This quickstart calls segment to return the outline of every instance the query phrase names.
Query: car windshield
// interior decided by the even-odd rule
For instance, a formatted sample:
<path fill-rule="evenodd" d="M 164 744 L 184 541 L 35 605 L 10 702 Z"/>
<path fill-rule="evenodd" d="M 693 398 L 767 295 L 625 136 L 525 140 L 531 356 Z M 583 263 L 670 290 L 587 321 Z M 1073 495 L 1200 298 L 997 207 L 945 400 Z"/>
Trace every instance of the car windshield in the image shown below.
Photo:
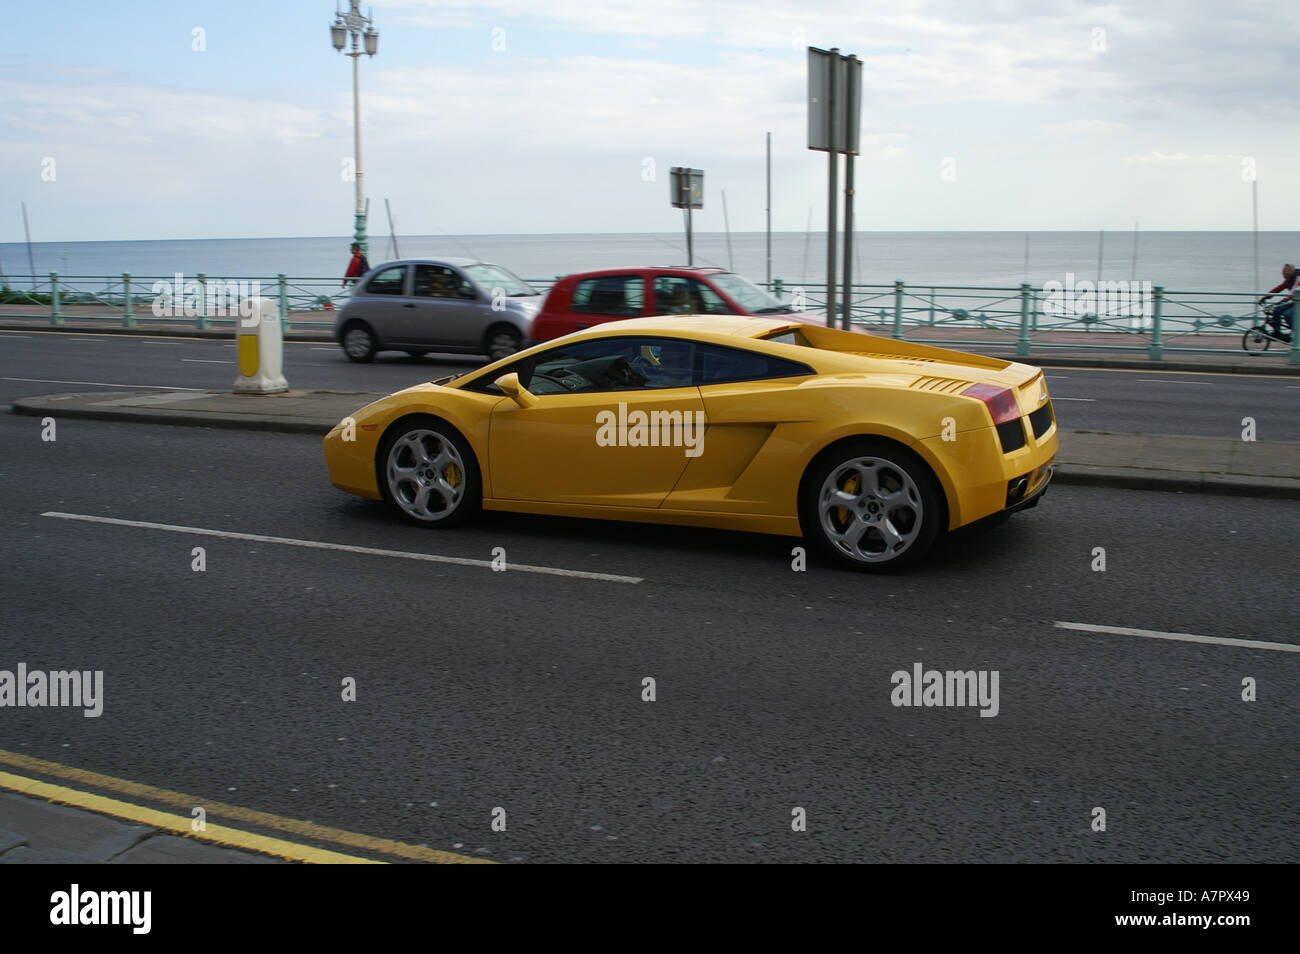
<path fill-rule="evenodd" d="M 785 313 L 793 311 L 792 306 L 781 302 L 743 277 L 733 273 L 723 272 L 710 275 L 708 279 L 747 312 L 754 315 Z"/>
<path fill-rule="evenodd" d="M 533 296 L 540 294 L 522 280 L 507 270 L 499 266 L 490 264 L 474 264 L 463 269 L 481 288 L 489 291 L 500 287 L 508 297 Z"/>

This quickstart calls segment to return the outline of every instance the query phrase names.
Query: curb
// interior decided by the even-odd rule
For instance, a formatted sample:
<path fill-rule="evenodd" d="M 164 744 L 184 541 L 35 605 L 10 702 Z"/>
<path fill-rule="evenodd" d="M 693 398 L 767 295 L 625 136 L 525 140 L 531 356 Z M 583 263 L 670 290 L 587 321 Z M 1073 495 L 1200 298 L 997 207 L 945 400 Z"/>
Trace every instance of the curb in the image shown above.
<path fill-rule="evenodd" d="M 250 414 L 242 415 L 220 415 L 161 409 L 127 408 L 98 409 L 49 406 L 41 398 L 19 399 L 10 406 L 11 413 L 23 416 L 40 416 L 53 415 L 67 419 L 102 420 L 131 423 L 139 423 L 297 434 L 313 434 L 323 437 L 337 423 L 337 419 L 307 418 L 292 419 L 279 415 Z"/>
<path fill-rule="evenodd" d="M 1258 498 L 1300 500 L 1300 480 L 1284 478 L 1225 474 L 1164 471 L 1135 468 L 1119 468 L 1073 463 L 1059 463 L 1052 482 L 1065 485 L 1102 487 L 1233 496 L 1248 496 Z"/>
<path fill-rule="evenodd" d="M 1300 500 L 1300 480 L 1286 478 L 1209 473 L 1162 471 L 1151 469 L 1112 467 L 1075 463 L 1057 463 L 1053 480 L 1056 484 L 1264 498 Z M 17 400 L 10 408 L 12 414 L 38 417 L 55 414 L 66 419 L 104 420 L 128 423 L 139 423 L 323 436 L 338 422 L 334 419 L 308 418 L 293 419 L 278 415 L 215 415 L 163 409 L 124 408 L 84 408 L 50 407 L 41 397 Z"/>

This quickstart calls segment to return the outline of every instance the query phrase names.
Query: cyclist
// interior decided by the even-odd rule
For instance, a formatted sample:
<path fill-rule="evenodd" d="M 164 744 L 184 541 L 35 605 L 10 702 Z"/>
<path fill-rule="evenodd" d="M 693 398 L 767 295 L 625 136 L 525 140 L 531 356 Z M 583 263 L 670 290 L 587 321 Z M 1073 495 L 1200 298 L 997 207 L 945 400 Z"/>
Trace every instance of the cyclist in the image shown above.
<path fill-rule="evenodd" d="M 1274 309 L 1268 323 L 1275 333 L 1280 333 L 1283 322 L 1289 329 L 1292 324 L 1292 312 L 1294 308 L 1294 302 L 1290 294 L 1283 294 L 1279 296 L 1283 299 Z M 1263 305 L 1272 295 L 1294 291 L 1300 272 L 1293 264 L 1285 264 L 1282 269 L 1283 281 L 1273 288 L 1270 292 L 1259 299 L 1259 304 Z"/>

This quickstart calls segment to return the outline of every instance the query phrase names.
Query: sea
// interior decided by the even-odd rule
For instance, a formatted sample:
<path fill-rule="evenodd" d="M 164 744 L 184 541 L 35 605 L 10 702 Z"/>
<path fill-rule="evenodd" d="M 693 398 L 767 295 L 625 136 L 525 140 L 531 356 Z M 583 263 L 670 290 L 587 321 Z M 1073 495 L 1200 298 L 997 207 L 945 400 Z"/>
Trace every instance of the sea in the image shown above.
<path fill-rule="evenodd" d="M 1277 285 L 1282 264 L 1300 260 L 1300 231 L 1266 231 L 1255 235 L 1248 231 L 1157 231 L 1139 232 L 1055 231 L 865 231 L 855 233 L 852 257 L 854 283 L 938 286 L 1011 286 L 1087 280 L 1152 282 L 1168 289 L 1250 293 Z M 348 263 L 350 236 L 273 238 L 41 242 L 0 244 L 0 276 L 17 288 L 27 283 L 21 276 L 54 272 L 69 278 L 129 274 L 138 279 L 204 274 L 210 277 L 274 279 L 281 272 L 294 279 L 331 279 L 341 277 Z M 546 283 L 571 272 L 622 265 L 683 265 L 689 258 L 683 233 L 654 233 L 483 235 L 421 235 L 371 238 L 369 260 L 373 266 L 394 258 L 471 257 L 500 264 L 525 279 Z M 693 264 L 726 267 L 760 283 L 778 277 L 787 283 L 825 283 L 827 261 L 825 232 L 772 232 L 770 266 L 764 232 L 700 233 L 693 236 Z M 835 265 L 842 280 L 842 245 Z"/>

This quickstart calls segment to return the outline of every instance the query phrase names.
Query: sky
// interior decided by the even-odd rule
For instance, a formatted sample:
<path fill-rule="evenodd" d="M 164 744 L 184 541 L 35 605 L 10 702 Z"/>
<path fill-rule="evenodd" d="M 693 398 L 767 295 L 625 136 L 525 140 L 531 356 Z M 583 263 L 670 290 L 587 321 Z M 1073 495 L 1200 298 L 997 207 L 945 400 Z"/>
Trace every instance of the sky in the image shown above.
<path fill-rule="evenodd" d="M 669 205 L 669 168 L 686 165 L 705 170 L 705 207 L 694 216 L 699 231 L 763 230 L 765 134 L 772 139 L 772 226 L 777 230 L 825 229 L 828 156 L 807 149 L 807 47 L 837 48 L 864 61 L 860 153 L 855 163 L 857 229 L 899 230 L 1166 229 L 1251 229 L 1252 177 L 1257 180 L 1260 229 L 1295 229 L 1300 221 L 1299 166 L 1300 5 L 1280 0 L 1145 0 L 1099 3 L 1065 0 L 561 0 L 502 2 L 386 0 L 372 7 L 379 54 L 360 58 L 363 164 L 373 235 L 387 232 L 384 199 L 392 203 L 399 235 L 679 231 L 682 213 Z M 0 241 L 22 241 L 22 201 L 26 201 L 35 241 L 349 235 L 354 203 L 351 62 L 330 44 L 333 0 L 66 2 L 9 5 L 0 39 Z"/>

